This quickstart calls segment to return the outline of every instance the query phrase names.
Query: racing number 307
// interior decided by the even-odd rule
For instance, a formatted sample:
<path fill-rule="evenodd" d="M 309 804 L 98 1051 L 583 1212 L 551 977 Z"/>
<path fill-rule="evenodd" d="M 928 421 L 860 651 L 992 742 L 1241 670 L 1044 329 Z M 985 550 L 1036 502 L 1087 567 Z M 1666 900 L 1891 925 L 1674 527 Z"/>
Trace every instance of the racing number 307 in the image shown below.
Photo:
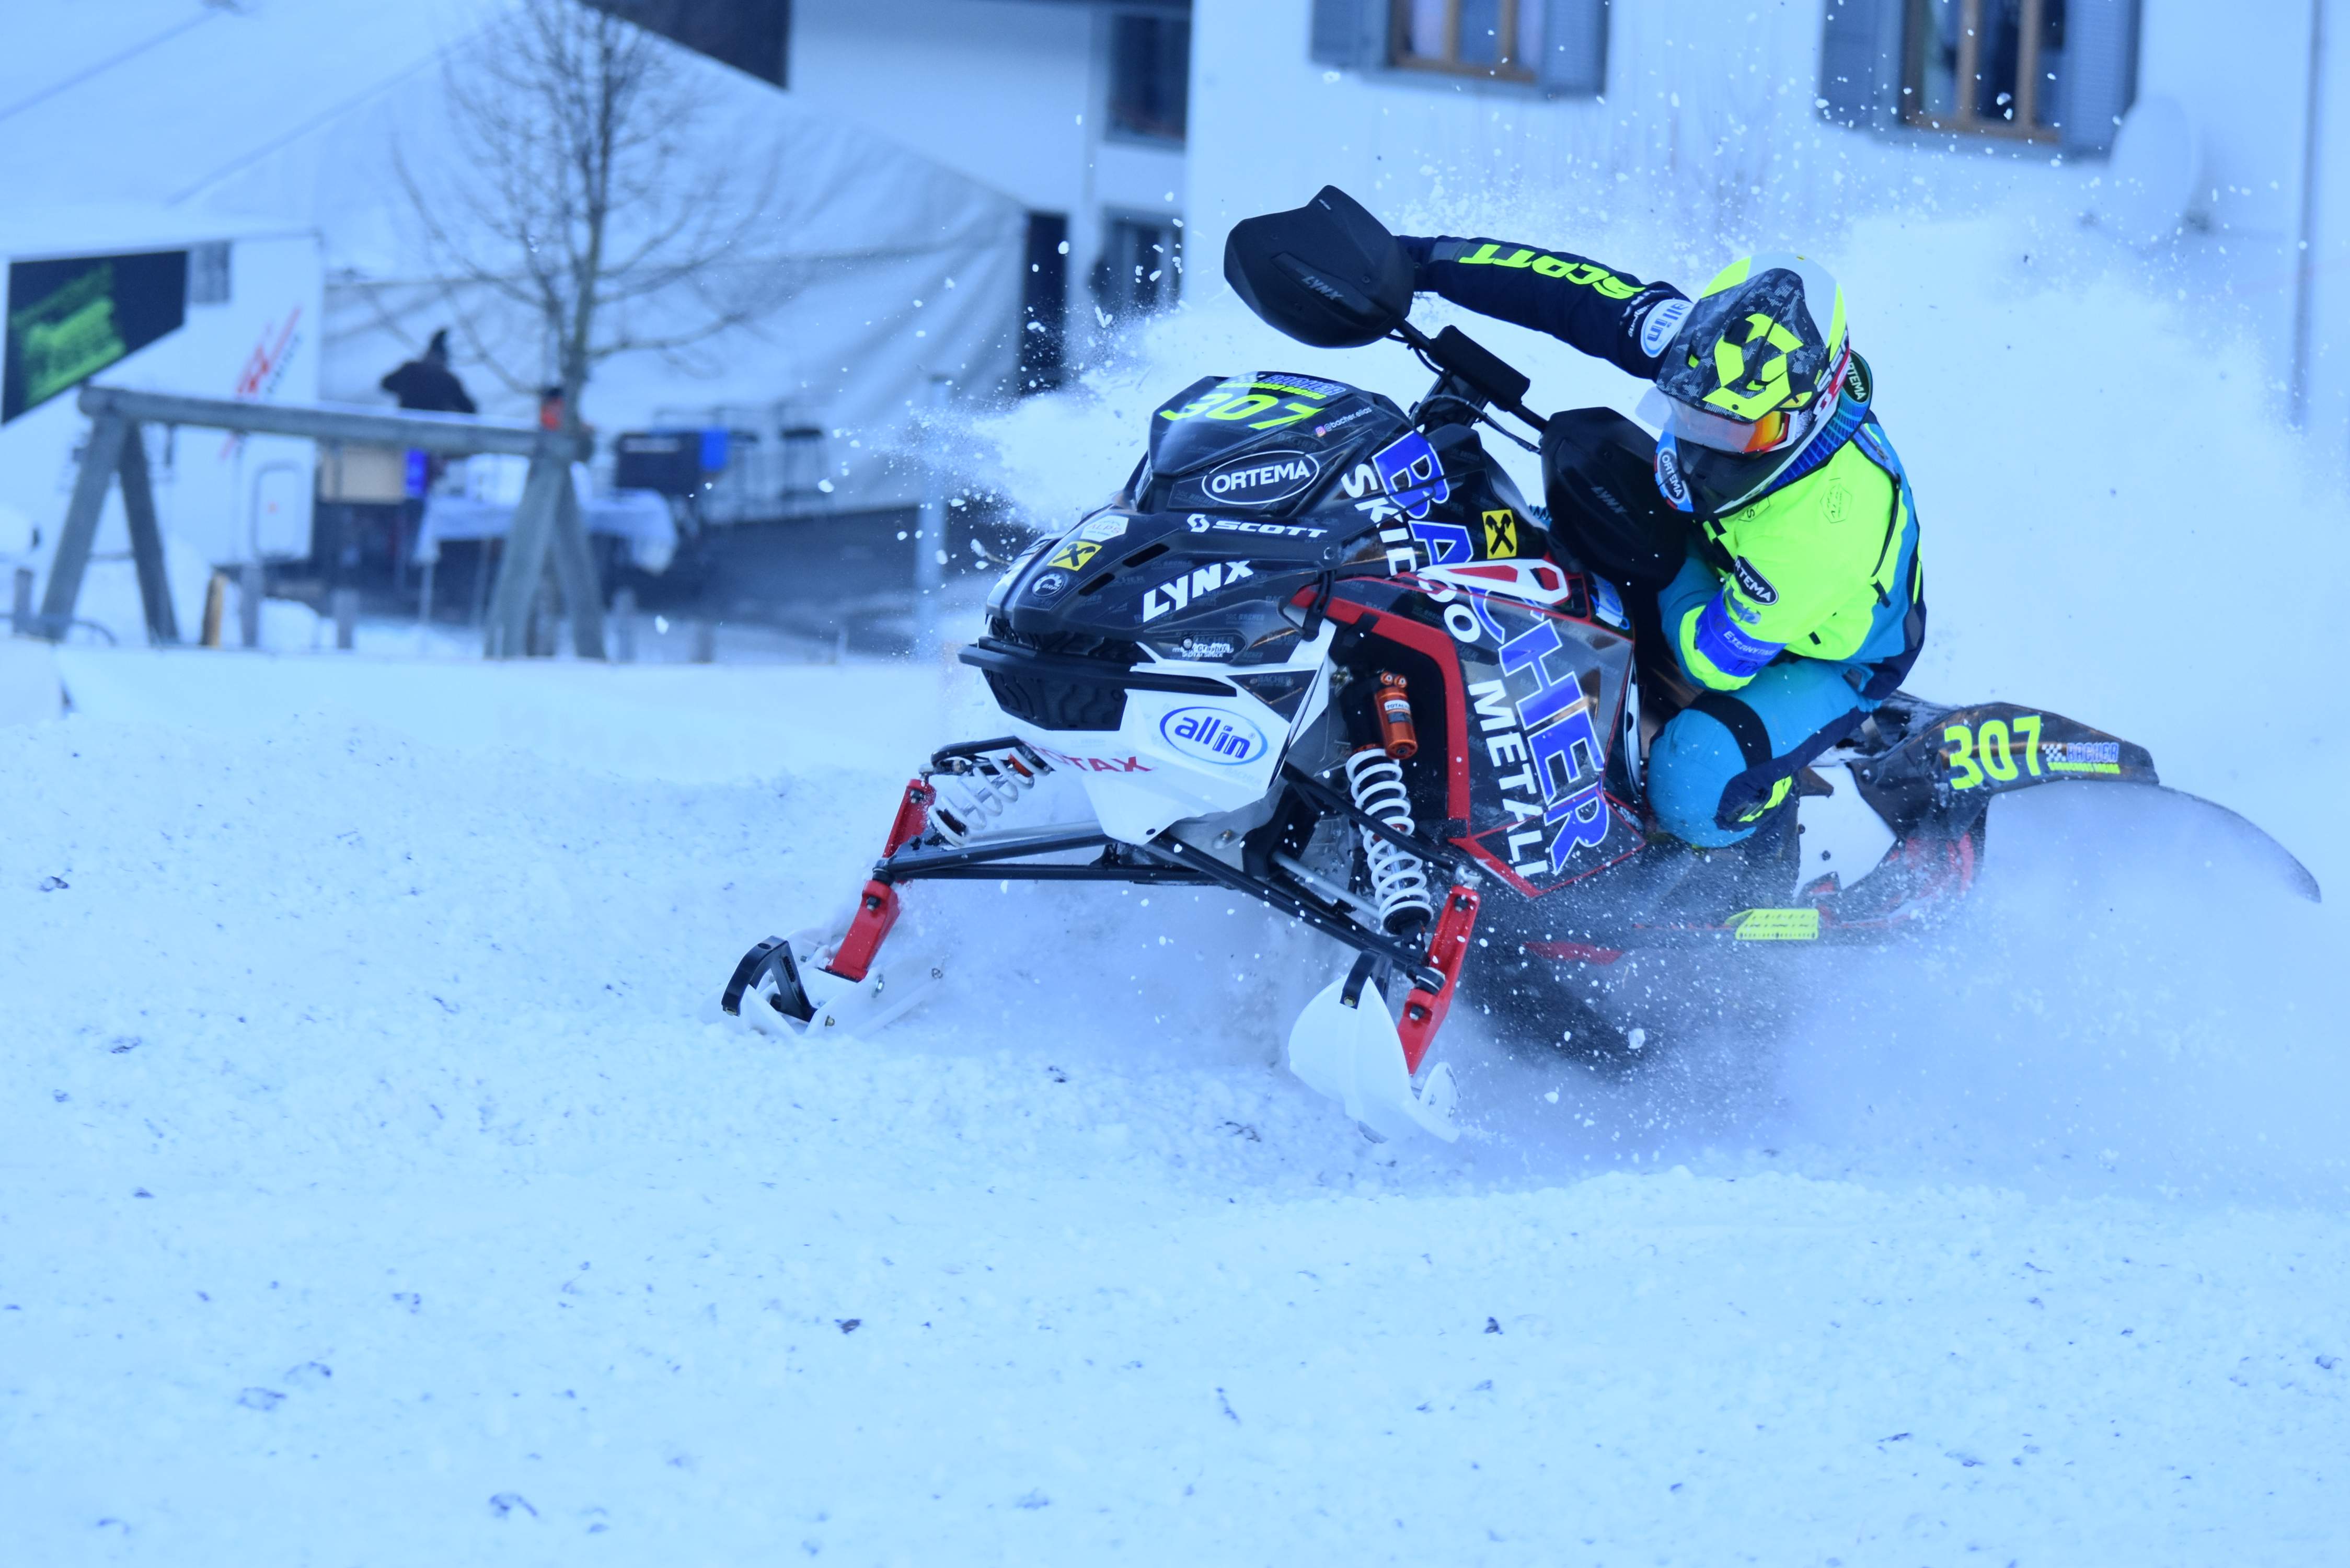
<path fill-rule="evenodd" d="M 1324 411 L 1321 406 L 1291 400 L 1287 401 L 1261 392 L 1241 393 L 1214 390 L 1177 410 L 1163 411 L 1160 417 L 1173 421 L 1202 417 L 1222 421 L 1251 421 L 1248 429 L 1263 431 L 1296 423 Z M 1285 411 L 1263 420 L 1252 420 L 1250 416 L 1265 412 L 1278 404 Z"/>
<path fill-rule="evenodd" d="M 1986 720 L 1976 725 L 1954 724 L 1944 728 L 1945 759 L 1952 772 L 1949 782 L 1954 790 L 1966 790 L 1981 785 L 1988 780 L 2003 783 L 2016 778 L 2020 771 L 2015 753 L 2021 749 L 2023 765 L 2034 778 L 2043 774 L 2040 753 L 2042 715 L 2018 714 L 2012 724 L 1998 719 Z"/>

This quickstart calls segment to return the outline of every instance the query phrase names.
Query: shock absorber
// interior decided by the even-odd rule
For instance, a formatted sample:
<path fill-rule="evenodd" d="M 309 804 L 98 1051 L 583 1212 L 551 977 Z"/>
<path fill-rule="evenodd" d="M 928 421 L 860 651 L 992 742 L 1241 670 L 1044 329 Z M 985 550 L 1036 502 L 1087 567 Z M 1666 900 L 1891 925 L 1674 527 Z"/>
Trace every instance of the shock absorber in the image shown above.
<path fill-rule="evenodd" d="M 970 837 L 1003 816 L 1018 801 L 1035 787 L 1040 773 L 1016 754 L 968 758 L 961 771 L 931 773 L 927 779 L 938 796 L 930 810 L 930 824 L 938 839 L 950 846 L 961 847 Z"/>
<path fill-rule="evenodd" d="M 1358 827 L 1371 881 L 1374 901 L 1385 929 L 1399 934 L 1427 923 L 1435 914 L 1424 862 L 1379 836 Z M 1416 830 L 1401 766 L 1379 746 L 1367 746 L 1353 753 L 1343 766 L 1356 808 L 1404 835 Z"/>

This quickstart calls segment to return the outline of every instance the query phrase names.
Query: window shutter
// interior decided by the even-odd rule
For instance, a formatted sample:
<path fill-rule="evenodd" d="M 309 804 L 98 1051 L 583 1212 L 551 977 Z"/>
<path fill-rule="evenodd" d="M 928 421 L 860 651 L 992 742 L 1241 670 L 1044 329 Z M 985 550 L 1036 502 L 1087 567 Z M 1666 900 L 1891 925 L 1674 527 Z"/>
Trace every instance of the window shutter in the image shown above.
<path fill-rule="evenodd" d="M 1313 0 L 1309 51 L 1311 60 L 1329 66 L 1362 69 L 1388 64 L 1389 0 Z"/>
<path fill-rule="evenodd" d="M 2060 83 L 2062 146 L 2067 154 L 2110 152 L 2118 127 L 2117 122 L 2135 100 L 2139 0 L 2072 0 L 2066 8 L 2064 48 Z"/>
<path fill-rule="evenodd" d="M 1536 72 L 1539 86 L 1551 95 L 1599 96 L 1606 92 L 1609 0 L 1522 0 L 1522 4 L 1539 3 L 1544 6 L 1542 59 Z"/>
<path fill-rule="evenodd" d="M 1887 130 L 1899 124 L 1906 0 L 1826 0 L 1822 36 L 1819 92 L 1822 117 L 1835 124 L 1855 129 Z"/>

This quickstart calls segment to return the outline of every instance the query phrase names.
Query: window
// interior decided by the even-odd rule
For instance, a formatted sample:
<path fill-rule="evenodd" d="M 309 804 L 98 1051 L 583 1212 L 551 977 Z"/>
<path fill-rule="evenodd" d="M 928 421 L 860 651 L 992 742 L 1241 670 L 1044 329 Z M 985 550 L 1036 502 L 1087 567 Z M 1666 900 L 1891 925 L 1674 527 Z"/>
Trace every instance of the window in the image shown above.
<path fill-rule="evenodd" d="M 1101 308 L 1115 317 L 1150 312 L 1172 303 L 1179 295 L 1181 265 L 1180 224 L 1173 220 L 1149 217 L 1113 217 L 1106 224 L 1103 252 L 1094 269 L 1093 286 Z"/>
<path fill-rule="evenodd" d="M 1127 14 L 1111 18 L 1108 125 L 1113 134 L 1140 140 L 1180 144 L 1186 136 L 1190 36 L 1189 18 Z"/>
<path fill-rule="evenodd" d="M 1393 62 L 1399 67 L 1472 75 L 1532 83 L 1535 78 L 1535 63 L 1542 58 L 1544 10 L 1541 0 L 1395 0 L 1391 49 Z"/>
<path fill-rule="evenodd" d="M 1066 329 L 1067 217 L 1058 213 L 1032 212 L 1027 215 L 1026 267 L 1024 278 L 1019 359 L 1019 384 L 1022 394 L 1057 389 L 1064 380 Z"/>
<path fill-rule="evenodd" d="M 790 0 L 725 0 L 725 4 L 709 4 L 704 0 L 591 0 L 598 7 L 702 54 L 779 87 L 785 86 L 790 27 Z"/>
<path fill-rule="evenodd" d="M 1848 127 L 1885 130 L 1906 127 L 2058 144 L 2069 154 L 2109 151 L 2116 130 L 2135 98 L 2138 0 L 1825 0 L 1819 96 L 1823 117 Z"/>
<path fill-rule="evenodd" d="M 1320 64 L 1375 72 L 1390 69 L 1428 80 L 1448 77 L 1530 88 L 1549 96 L 1594 96 L 1606 91 L 1609 0 L 1312 0 L 1308 56 Z"/>
<path fill-rule="evenodd" d="M 1915 0 L 1908 44 L 1904 98 L 1906 119 L 1928 129 L 1970 130 L 2043 140 L 2056 140 L 2061 117 L 2065 0 Z"/>

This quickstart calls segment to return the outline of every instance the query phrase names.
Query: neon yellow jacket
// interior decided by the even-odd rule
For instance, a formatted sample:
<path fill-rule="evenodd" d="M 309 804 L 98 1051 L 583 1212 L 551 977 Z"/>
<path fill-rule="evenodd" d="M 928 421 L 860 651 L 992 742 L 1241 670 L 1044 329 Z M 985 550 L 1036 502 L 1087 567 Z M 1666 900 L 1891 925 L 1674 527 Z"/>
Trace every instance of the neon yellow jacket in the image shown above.
<path fill-rule="evenodd" d="M 1904 652 L 1911 606 L 1921 602 L 1922 584 L 1915 568 L 1917 520 L 1888 442 L 1869 424 L 1814 472 L 1720 519 L 1701 522 L 1711 545 L 1707 572 L 1685 571 L 1663 597 L 1680 662 L 1691 678 L 1710 690 L 1731 691 L 1742 687 L 1783 651 L 1828 661 L 1878 660 Z"/>

